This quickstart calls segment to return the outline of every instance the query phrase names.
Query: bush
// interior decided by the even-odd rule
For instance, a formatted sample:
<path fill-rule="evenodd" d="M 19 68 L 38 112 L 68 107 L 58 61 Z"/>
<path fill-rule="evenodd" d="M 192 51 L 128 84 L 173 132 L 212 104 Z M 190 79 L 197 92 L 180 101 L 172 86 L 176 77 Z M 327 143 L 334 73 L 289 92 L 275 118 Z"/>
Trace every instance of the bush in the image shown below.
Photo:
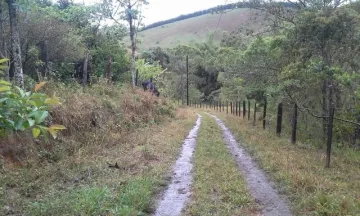
<path fill-rule="evenodd" d="M 42 82 L 35 86 L 34 92 L 26 92 L 21 87 L 13 86 L 10 83 L 0 79 L 0 132 L 4 137 L 8 132 L 17 131 L 24 131 L 32 128 L 32 133 L 34 138 L 37 138 L 41 133 L 45 135 L 49 132 L 55 139 L 58 131 L 66 128 L 61 125 L 52 125 L 49 127 L 45 127 L 45 119 L 49 116 L 50 104 L 60 104 L 57 98 L 50 98 L 45 94 L 36 92 L 46 83 Z"/>

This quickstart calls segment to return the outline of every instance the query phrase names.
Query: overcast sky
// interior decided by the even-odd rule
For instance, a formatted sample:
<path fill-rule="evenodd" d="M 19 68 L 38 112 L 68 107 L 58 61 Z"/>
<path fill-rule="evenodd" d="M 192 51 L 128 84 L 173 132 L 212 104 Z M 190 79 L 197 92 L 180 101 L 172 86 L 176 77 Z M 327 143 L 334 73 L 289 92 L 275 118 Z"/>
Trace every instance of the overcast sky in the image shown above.
<path fill-rule="evenodd" d="M 158 21 L 165 20 L 184 14 L 186 14 L 200 10 L 206 9 L 212 7 L 219 5 L 224 4 L 235 2 L 234 0 L 148 0 L 150 4 L 145 7 L 143 13 L 146 18 L 143 21 L 145 25 L 147 25 Z M 98 2 L 102 0 L 75 0 L 75 2 L 85 2 L 85 4 L 89 3 Z"/>

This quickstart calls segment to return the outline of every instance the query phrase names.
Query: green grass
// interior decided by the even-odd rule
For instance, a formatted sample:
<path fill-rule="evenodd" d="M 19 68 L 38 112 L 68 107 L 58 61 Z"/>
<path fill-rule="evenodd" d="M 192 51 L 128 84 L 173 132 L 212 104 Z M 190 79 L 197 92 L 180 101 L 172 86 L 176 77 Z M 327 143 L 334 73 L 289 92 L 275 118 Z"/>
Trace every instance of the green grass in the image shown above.
<path fill-rule="evenodd" d="M 74 190 L 70 190 L 65 193 L 56 192 L 48 197 L 33 203 L 28 207 L 27 214 L 32 215 L 101 215 L 105 214 L 110 215 L 140 215 L 151 212 L 152 199 L 151 199 L 154 194 L 153 184 L 156 179 L 153 177 L 150 178 L 146 177 L 137 177 L 139 178 L 132 179 L 124 185 L 120 185 L 113 189 L 106 187 L 101 187 L 95 186 L 78 188 Z"/>
<path fill-rule="evenodd" d="M 215 113 L 225 122 L 239 142 L 243 144 L 259 164 L 277 184 L 279 190 L 287 194 L 291 201 L 294 215 L 319 216 L 341 216 L 343 215 L 360 216 L 360 173 L 359 169 L 360 165 L 360 152 L 349 149 L 334 149 L 332 156 L 332 163 L 330 169 L 325 169 L 325 152 L 316 148 L 304 145 L 299 141 L 295 146 L 290 143 L 288 134 L 283 134 L 283 137 L 276 137 L 274 127 L 269 130 L 262 130 L 260 122 L 254 127 L 252 122 L 221 113 Z"/>
<path fill-rule="evenodd" d="M 234 161 L 230 155 L 223 139 L 221 130 L 213 119 L 203 113 L 203 120 L 197 140 L 197 145 L 194 157 L 194 180 L 191 200 L 185 215 L 219 215 L 223 216 L 230 215 L 253 215 L 256 211 L 255 205 L 253 200 L 249 194 L 247 188 L 246 183 L 243 179 Z"/>
<path fill-rule="evenodd" d="M 263 15 L 256 14 L 247 8 L 242 8 L 233 10 L 224 14 L 208 14 L 184 20 L 165 25 L 139 32 L 139 36 L 138 39 L 142 42 L 138 44 L 140 50 L 149 49 L 147 48 L 158 46 L 165 48 L 170 48 L 182 44 L 188 44 L 192 42 L 205 42 L 208 38 L 210 34 L 214 34 L 214 43 L 219 43 L 222 38 L 224 32 L 230 32 L 235 31 L 241 28 L 251 29 L 256 31 L 259 30 L 265 26 Z"/>

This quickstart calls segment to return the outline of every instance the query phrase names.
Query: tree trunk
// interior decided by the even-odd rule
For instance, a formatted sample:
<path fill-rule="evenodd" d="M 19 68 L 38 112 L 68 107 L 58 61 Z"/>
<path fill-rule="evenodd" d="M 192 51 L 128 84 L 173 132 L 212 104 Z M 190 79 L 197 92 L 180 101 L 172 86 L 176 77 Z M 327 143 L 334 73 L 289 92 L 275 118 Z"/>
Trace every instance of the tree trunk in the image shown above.
<path fill-rule="evenodd" d="M 4 19 L 3 12 L 3 5 L 1 1 L 0 3 L 0 41 L 1 39 L 0 46 L 0 52 L 1 58 L 8 58 L 7 48 L 5 34 L 4 28 L 4 24 L 3 19 Z M 4 71 L 4 78 L 5 80 L 9 80 L 10 79 L 9 72 L 9 67 L 5 68 Z M 8 67 L 9 65 L 9 62 L 7 62 Z"/>
<path fill-rule="evenodd" d="M 24 86 L 23 75 L 23 71 L 21 57 L 20 41 L 19 34 L 17 19 L 18 18 L 17 14 L 17 10 L 16 1 L 14 0 L 6 0 L 8 5 L 9 11 L 10 26 L 11 48 L 12 58 L 13 56 L 14 69 L 15 85 L 16 85 L 23 88 Z"/>
<path fill-rule="evenodd" d="M 135 86 L 135 75 L 136 71 L 135 64 L 135 53 L 136 49 L 135 36 L 135 27 L 133 21 L 134 21 L 132 16 L 133 15 L 129 13 L 128 15 L 128 19 L 130 28 L 130 32 L 131 48 L 131 63 L 130 68 L 132 80 L 132 84 L 134 88 Z M 128 8 L 128 10 L 131 11 L 132 7 L 129 3 Z"/>
<path fill-rule="evenodd" d="M 48 74 L 50 74 L 50 68 L 48 54 L 47 42 L 45 41 L 41 41 L 40 43 L 39 41 L 40 53 L 40 60 L 45 63 L 44 64 L 42 67 L 41 71 L 42 73 L 42 77 L 47 78 Z"/>

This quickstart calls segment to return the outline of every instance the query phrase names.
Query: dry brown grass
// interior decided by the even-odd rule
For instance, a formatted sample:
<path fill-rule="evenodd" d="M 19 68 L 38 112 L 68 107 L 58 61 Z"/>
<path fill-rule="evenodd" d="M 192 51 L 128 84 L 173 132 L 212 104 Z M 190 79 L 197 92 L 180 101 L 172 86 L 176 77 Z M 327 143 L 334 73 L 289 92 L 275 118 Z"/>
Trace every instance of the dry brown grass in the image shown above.
<path fill-rule="evenodd" d="M 53 123 L 63 124 L 68 128 L 57 140 L 53 140 L 49 143 L 42 141 L 33 141 L 30 137 L 19 139 L 14 137 L 13 142 L 20 142 L 25 151 L 21 159 L 23 165 L 22 169 L 0 159 L 0 207 L 5 206 L 2 213 L 15 214 L 23 214 L 35 200 L 40 202 L 59 198 L 63 195 L 83 186 L 102 186 L 114 189 L 136 177 L 153 174 L 161 186 L 169 167 L 175 159 L 184 138 L 194 123 L 196 118 L 195 113 L 179 108 L 175 114 L 172 104 L 163 98 L 158 98 L 142 91 L 129 88 L 119 88 L 112 86 L 96 86 L 85 90 L 85 94 L 79 88 L 67 89 L 61 86 L 53 86 L 44 90 L 48 93 L 57 93 L 63 101 L 62 106 L 53 107 L 52 116 Z M 113 164 L 118 163 L 120 169 L 109 169 L 107 163 Z M 38 215 L 30 209 L 30 215 Z M 160 185 L 153 185 L 155 190 Z M 92 124 L 95 115 L 96 123 Z M 61 211 L 55 214 L 61 215 Z"/>

